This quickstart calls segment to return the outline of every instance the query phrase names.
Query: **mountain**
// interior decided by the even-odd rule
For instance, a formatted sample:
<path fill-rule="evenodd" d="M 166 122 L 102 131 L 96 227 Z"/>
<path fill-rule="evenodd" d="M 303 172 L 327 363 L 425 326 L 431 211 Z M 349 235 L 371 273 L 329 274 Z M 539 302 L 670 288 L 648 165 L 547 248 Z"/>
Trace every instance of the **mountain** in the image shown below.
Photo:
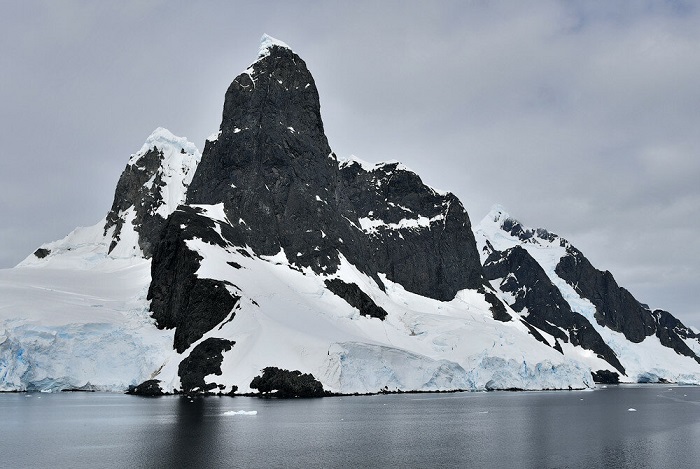
<path fill-rule="evenodd" d="M 548 343 L 569 355 L 571 346 L 590 353 L 613 367 L 620 380 L 638 382 L 652 381 L 695 382 L 700 361 L 700 336 L 666 311 L 651 309 L 634 298 L 630 292 L 618 285 L 610 272 L 597 270 L 579 250 L 566 240 L 544 229 L 527 228 L 506 213 L 503 208 L 496 206 L 475 229 L 476 236 L 484 266 L 484 276 L 499 293 L 500 298 L 516 311 L 528 322 L 542 331 Z M 595 361 L 581 357 L 595 369 Z"/>
<path fill-rule="evenodd" d="M 528 230 L 497 208 L 475 228 L 458 197 L 426 186 L 417 174 L 397 162 L 369 164 L 358 159 L 340 160 L 332 151 L 324 133 L 317 88 L 305 62 L 283 42 L 264 35 L 257 59 L 226 90 L 220 130 L 207 141 L 201 154 L 193 144 L 159 127 L 131 157 L 118 182 L 113 203 L 106 217 L 93 227 L 77 229 L 62 240 L 43 245 L 14 269 L 0 270 L 0 390 L 125 389 L 144 394 L 167 392 L 206 393 L 276 392 L 280 395 L 322 395 L 326 392 L 355 393 L 422 390 L 543 389 L 590 388 L 595 380 L 700 382 L 699 337 L 664 310 L 651 311 L 618 286 L 610 274 L 596 271 L 570 243 L 544 230 Z"/>
<path fill-rule="evenodd" d="M 131 157 L 118 183 L 112 208 L 106 217 L 93 226 L 75 230 L 63 239 L 43 245 L 13 269 L 0 270 L 0 391 L 81 389 L 122 390 L 135 382 L 147 379 L 163 364 L 161 355 L 172 345 L 172 334 L 154 328 L 146 299 L 150 275 L 150 245 L 158 237 L 159 227 L 184 199 L 184 195 L 201 156 L 195 145 L 159 127 L 148 138 L 140 150 Z"/>

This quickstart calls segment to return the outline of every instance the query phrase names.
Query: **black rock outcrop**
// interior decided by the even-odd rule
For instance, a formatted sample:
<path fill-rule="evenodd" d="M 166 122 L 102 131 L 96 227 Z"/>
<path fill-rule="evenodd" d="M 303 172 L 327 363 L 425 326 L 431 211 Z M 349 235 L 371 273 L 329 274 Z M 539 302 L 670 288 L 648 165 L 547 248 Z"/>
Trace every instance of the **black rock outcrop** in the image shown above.
<path fill-rule="evenodd" d="M 131 385 L 126 392 L 127 394 L 144 396 L 147 397 L 155 397 L 165 395 L 160 385 L 160 380 L 155 379 L 151 379 L 147 380 L 140 384 L 135 386 Z"/>
<path fill-rule="evenodd" d="M 570 285 L 584 298 L 588 299 L 596 308 L 595 318 L 599 324 L 615 331 L 623 333 L 628 340 L 638 343 L 648 336 L 654 334 L 656 329 L 656 322 L 650 311 L 634 298 L 631 293 L 617 284 L 611 273 L 607 271 L 603 272 L 595 269 L 584 255 L 576 248 L 568 246 L 566 255 L 562 257 L 555 270 L 556 274 L 563 279 Z"/>
<path fill-rule="evenodd" d="M 338 279 L 329 279 L 324 282 L 329 290 L 346 301 L 350 305 L 358 309 L 361 315 L 373 317 L 384 320 L 388 313 L 376 304 L 373 300 L 354 283 L 348 283 Z"/>
<path fill-rule="evenodd" d="M 39 248 L 33 253 L 37 258 L 42 259 L 48 256 L 51 252 L 51 250 L 44 248 Z"/>
<path fill-rule="evenodd" d="M 700 334 L 697 334 L 685 326 L 676 318 L 668 312 L 663 310 L 655 310 L 651 313 L 657 322 L 656 335 L 660 340 L 661 344 L 665 346 L 673 349 L 678 353 L 693 358 L 700 364 L 700 358 L 692 350 L 683 339 L 693 339 L 697 341 L 700 337 Z"/>
<path fill-rule="evenodd" d="M 162 165 L 163 155 L 162 151 L 154 147 L 135 162 L 127 165 L 118 182 L 112 207 L 107 216 L 104 230 L 105 236 L 111 228 L 114 228 L 112 239 L 109 249 L 109 253 L 113 250 L 121 239 L 121 233 L 124 225 L 127 221 L 125 214 L 130 208 L 135 211 L 134 229 L 139 233 L 139 245 L 146 257 L 150 257 L 152 253 L 152 246 L 157 240 L 165 220 L 161 215 L 155 213 L 156 208 L 162 201 L 158 199 L 159 190 L 164 184 L 160 177 L 153 181 L 153 187 L 148 187 L 147 183 L 158 174 Z"/>
<path fill-rule="evenodd" d="M 608 370 L 598 370 L 591 373 L 595 383 L 602 384 L 619 384 L 619 374 Z"/>
<path fill-rule="evenodd" d="M 570 305 L 565 301 L 557 287 L 553 285 L 546 273 L 537 262 L 523 247 L 517 245 L 505 251 L 493 251 L 484 263 L 484 277 L 489 280 L 501 279 L 499 289 L 510 294 L 514 300 L 510 306 L 517 312 L 526 311 L 525 319 L 531 324 L 557 339 L 592 351 L 624 374 L 625 370 L 616 355 L 585 317 L 571 310 Z"/>
<path fill-rule="evenodd" d="M 326 394 L 321 383 L 314 378 L 312 374 L 305 373 L 303 374 L 297 370 L 291 371 L 274 367 L 266 367 L 261 376 L 256 376 L 249 385 L 253 389 L 257 389 L 263 396 L 272 394 L 276 397 L 283 398 L 306 397 L 322 397 Z"/>
<path fill-rule="evenodd" d="M 209 218 L 201 214 L 201 210 L 183 205 L 169 217 L 155 250 L 151 266 L 151 281 L 147 298 L 151 301 L 150 310 L 158 328 L 175 328 L 174 347 L 180 354 L 215 326 L 231 316 L 240 296 L 232 294 L 230 289 L 237 289 L 234 285 L 220 280 L 201 278 L 196 275 L 203 257 L 187 246 L 186 241 L 196 238 L 209 243 L 225 247 L 226 243 L 214 228 L 214 222 Z"/>
<path fill-rule="evenodd" d="M 182 390 L 186 394 L 195 392 L 202 393 L 207 393 L 212 392 L 216 389 L 221 390 L 223 386 L 210 383 L 207 385 L 204 378 L 209 375 L 222 375 L 221 366 L 223 359 L 223 352 L 228 351 L 235 345 L 235 342 L 219 338 L 209 338 L 196 345 L 188 356 L 179 364 L 178 374 L 181 380 Z M 230 393 L 235 392 L 238 388 L 234 386 Z"/>
<path fill-rule="evenodd" d="M 370 275 L 381 272 L 390 280 L 400 284 L 409 291 L 428 297 L 446 301 L 453 299 L 457 291 L 467 288 L 476 289 L 482 284 L 481 267 L 469 217 L 459 199 L 451 193 L 440 193 L 424 184 L 418 175 L 396 163 L 386 163 L 367 168 L 356 161 L 341 163 L 337 196 L 342 221 L 348 222 L 340 251 L 354 264 Z"/>

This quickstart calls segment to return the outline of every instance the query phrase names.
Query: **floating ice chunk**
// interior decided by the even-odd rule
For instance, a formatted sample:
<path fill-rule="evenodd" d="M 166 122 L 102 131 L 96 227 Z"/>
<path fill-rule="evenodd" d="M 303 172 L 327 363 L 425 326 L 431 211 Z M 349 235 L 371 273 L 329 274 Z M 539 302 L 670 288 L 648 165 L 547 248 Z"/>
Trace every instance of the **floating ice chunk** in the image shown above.
<path fill-rule="evenodd" d="M 257 415 L 257 411 L 254 410 L 252 411 L 238 410 L 240 411 L 226 411 L 222 414 L 226 416 L 235 415 Z"/>

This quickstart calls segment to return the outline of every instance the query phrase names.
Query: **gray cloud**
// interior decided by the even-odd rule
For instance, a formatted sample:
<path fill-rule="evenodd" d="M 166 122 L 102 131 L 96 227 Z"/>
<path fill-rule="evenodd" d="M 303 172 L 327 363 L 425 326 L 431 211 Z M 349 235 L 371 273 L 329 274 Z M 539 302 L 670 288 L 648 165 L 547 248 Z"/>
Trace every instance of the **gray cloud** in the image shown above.
<path fill-rule="evenodd" d="M 204 138 L 218 129 L 224 93 L 230 81 L 256 57 L 258 39 L 264 31 L 285 41 L 303 57 L 316 78 L 329 142 L 339 156 L 355 155 L 370 161 L 399 159 L 418 172 L 427 183 L 457 193 L 476 223 L 494 203 L 500 203 L 527 225 L 547 227 L 573 241 L 599 268 L 609 270 L 642 301 L 668 309 L 691 324 L 700 325 L 700 312 L 693 294 L 700 286 L 696 270 L 700 257 L 696 235 L 700 230 L 699 138 L 700 16 L 693 3 L 678 1 L 620 2 L 397 2 L 269 2 L 255 6 L 224 2 L 72 2 L 28 1 L 5 7 L 0 22 L 0 125 L 2 140 L 0 267 L 13 266 L 42 243 L 62 237 L 76 226 L 93 224 L 108 211 L 116 182 L 127 160 L 156 126 L 163 126 L 203 147 Z"/>

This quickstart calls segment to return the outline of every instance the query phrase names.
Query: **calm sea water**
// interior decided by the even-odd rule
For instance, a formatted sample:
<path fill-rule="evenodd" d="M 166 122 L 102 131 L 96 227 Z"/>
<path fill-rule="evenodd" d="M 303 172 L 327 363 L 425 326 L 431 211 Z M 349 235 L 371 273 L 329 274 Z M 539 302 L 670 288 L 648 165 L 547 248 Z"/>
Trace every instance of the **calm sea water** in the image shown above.
<path fill-rule="evenodd" d="M 412 394 L 295 400 L 217 397 L 190 399 L 178 397 L 149 398 L 97 393 L 27 394 L 0 394 L 0 467 L 79 467 L 130 468 L 227 467 L 256 468 L 279 467 L 480 467 L 545 468 L 549 467 L 672 468 L 700 468 L 700 387 L 647 386 L 612 386 L 594 391 L 461 393 L 451 394 Z M 258 411 L 255 415 L 225 414 L 232 411 Z"/>

